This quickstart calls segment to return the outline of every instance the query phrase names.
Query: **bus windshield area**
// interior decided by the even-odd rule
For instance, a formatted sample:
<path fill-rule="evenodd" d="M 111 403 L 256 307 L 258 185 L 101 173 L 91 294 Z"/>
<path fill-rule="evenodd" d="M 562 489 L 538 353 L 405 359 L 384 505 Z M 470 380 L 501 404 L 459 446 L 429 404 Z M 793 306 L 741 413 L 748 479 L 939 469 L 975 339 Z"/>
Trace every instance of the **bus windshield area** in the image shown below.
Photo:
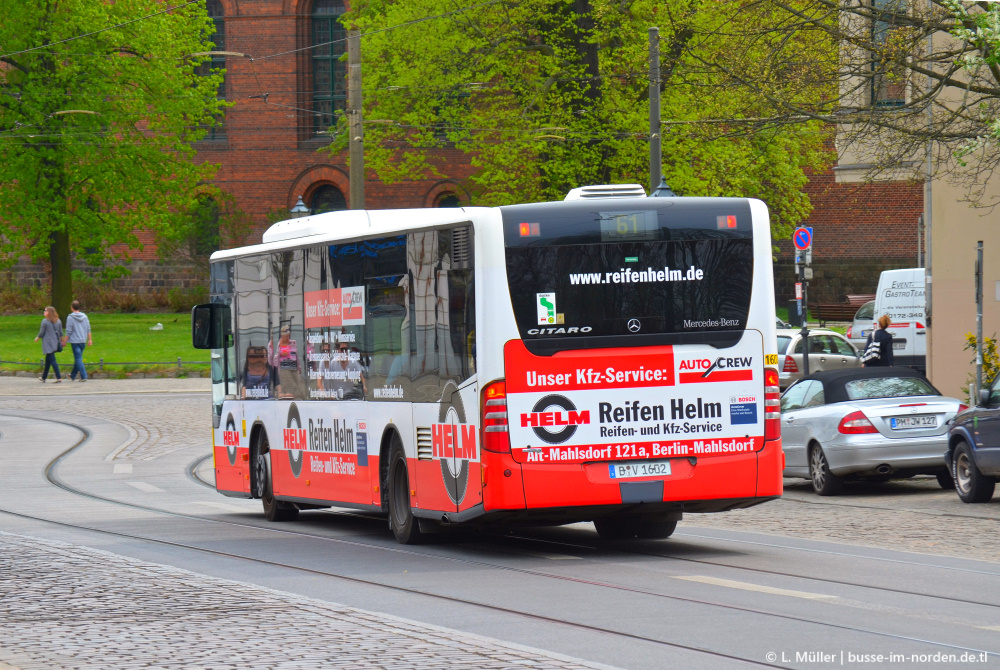
<path fill-rule="evenodd" d="M 624 209 L 613 209 L 614 202 L 557 203 L 558 209 L 539 205 L 503 208 L 507 274 L 514 313 L 520 334 L 530 349 L 532 340 L 588 338 L 587 347 L 596 344 L 595 337 L 613 339 L 603 346 L 617 346 L 625 342 L 620 338 L 676 336 L 658 343 L 697 341 L 726 347 L 747 327 L 753 281 L 754 262 L 752 229 L 748 204 L 740 199 L 720 206 L 717 199 L 711 209 L 693 204 L 630 202 Z"/>

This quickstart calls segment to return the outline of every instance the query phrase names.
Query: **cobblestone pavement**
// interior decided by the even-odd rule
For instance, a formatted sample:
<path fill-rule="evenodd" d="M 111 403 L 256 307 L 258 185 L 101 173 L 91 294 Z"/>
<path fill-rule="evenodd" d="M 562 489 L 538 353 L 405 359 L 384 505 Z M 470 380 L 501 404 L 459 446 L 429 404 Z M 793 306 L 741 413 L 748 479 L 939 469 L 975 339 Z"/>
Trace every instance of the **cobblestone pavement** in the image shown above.
<path fill-rule="evenodd" d="M 960 501 L 955 492 L 942 490 L 934 478 L 917 478 L 903 481 L 848 484 L 843 495 L 821 498 L 813 493 L 809 484 L 797 479 L 785 479 L 785 495 L 780 499 L 751 508 L 718 514 L 686 515 L 678 532 L 694 527 L 758 532 L 809 539 L 989 561 L 1000 562 L 1000 492 L 990 504 L 968 505 Z"/>
<path fill-rule="evenodd" d="M 117 423 L 128 431 L 129 437 L 119 448 L 108 456 L 108 460 L 150 460 L 171 452 L 192 447 L 203 447 L 206 453 L 210 453 L 211 417 L 208 397 L 204 395 L 188 395 L 193 392 L 209 392 L 211 388 L 209 379 L 89 380 L 85 383 L 65 381 L 61 384 L 41 383 L 34 379 L 14 377 L 0 377 L 0 409 L 57 411 L 103 419 Z M 123 393 L 134 396 L 126 402 L 108 397 Z M 163 393 L 179 395 L 164 398 Z"/>
<path fill-rule="evenodd" d="M 475 635 L 236 582 L 203 576 L 187 571 L 132 559 L 97 550 L 0 532 L 0 620 L 3 624 L 0 670 L 10 667 L 26 670 L 134 668 L 169 668 L 231 670 L 273 669 L 312 670 L 319 668 L 439 670 L 457 668 L 491 670 L 597 668 L 608 667 Z"/>

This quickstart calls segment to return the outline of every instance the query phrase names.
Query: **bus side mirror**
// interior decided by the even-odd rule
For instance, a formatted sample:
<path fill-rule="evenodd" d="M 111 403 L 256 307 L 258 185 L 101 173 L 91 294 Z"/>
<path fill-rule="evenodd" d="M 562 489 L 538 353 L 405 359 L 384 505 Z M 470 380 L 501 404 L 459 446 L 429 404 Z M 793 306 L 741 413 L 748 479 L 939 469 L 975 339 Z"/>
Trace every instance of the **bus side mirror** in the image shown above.
<path fill-rule="evenodd" d="M 228 305 L 216 303 L 196 305 L 192 310 L 192 346 L 197 349 L 223 349 L 230 344 L 232 337 L 228 327 L 231 320 L 230 309 Z"/>

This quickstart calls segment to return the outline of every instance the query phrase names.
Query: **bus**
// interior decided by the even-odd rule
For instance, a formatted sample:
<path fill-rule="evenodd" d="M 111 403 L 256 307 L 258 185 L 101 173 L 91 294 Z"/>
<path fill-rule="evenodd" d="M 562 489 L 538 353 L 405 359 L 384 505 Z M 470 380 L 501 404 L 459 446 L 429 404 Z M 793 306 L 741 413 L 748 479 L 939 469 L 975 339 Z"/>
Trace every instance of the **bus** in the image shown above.
<path fill-rule="evenodd" d="M 783 468 L 769 216 L 764 202 L 743 198 L 646 197 L 641 185 L 576 188 L 562 201 L 494 207 L 337 211 L 278 222 L 264 233 L 261 244 L 216 252 L 210 258 L 210 302 L 192 309 L 193 345 L 210 351 L 212 366 L 213 452 L 216 489 L 225 496 L 261 499 L 266 520 L 293 520 L 301 510 L 335 507 L 382 512 L 399 543 L 415 543 L 448 525 L 557 525 L 590 521 L 604 540 L 669 538 L 684 513 L 716 512 L 752 506 L 781 496 Z"/>

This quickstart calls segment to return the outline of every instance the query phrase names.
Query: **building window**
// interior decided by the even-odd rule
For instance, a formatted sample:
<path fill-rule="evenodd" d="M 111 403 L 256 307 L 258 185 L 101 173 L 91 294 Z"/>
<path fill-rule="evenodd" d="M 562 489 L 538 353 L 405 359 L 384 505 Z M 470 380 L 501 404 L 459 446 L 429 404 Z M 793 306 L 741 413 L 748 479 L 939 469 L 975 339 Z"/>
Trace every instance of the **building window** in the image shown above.
<path fill-rule="evenodd" d="M 311 17 L 312 39 L 313 108 L 314 112 L 313 131 L 317 133 L 324 132 L 333 125 L 335 111 L 345 109 L 347 96 L 346 65 L 340 58 L 346 52 L 346 32 L 339 19 L 345 11 L 344 0 L 316 0 Z"/>
<path fill-rule="evenodd" d="M 902 24 L 901 19 L 905 19 L 906 6 L 904 0 L 871 0 L 873 12 L 872 31 L 872 41 L 874 52 L 872 61 L 871 98 L 873 107 L 897 107 L 905 104 L 906 82 L 904 66 L 895 58 L 898 48 L 893 45 Z"/>
<path fill-rule="evenodd" d="M 207 9 L 209 17 L 213 20 L 215 31 L 211 38 L 214 45 L 211 51 L 225 51 L 225 31 L 224 12 L 220 0 L 207 0 Z M 213 55 L 213 56 L 198 66 L 197 73 L 203 76 L 208 76 L 212 71 L 225 70 L 225 55 Z M 206 127 L 205 140 L 226 140 L 225 111 L 220 111 L 217 125 Z M 218 88 L 216 95 L 217 99 L 226 99 L 226 88 L 225 73 L 223 79 Z"/>
<path fill-rule="evenodd" d="M 335 186 L 329 185 L 322 185 L 312 194 L 310 209 L 312 214 L 316 214 L 325 212 L 347 210 L 347 205 L 345 195 Z"/>
<path fill-rule="evenodd" d="M 444 193 L 437 198 L 434 206 L 438 208 L 458 208 L 463 206 L 458 196 L 453 193 Z"/>

